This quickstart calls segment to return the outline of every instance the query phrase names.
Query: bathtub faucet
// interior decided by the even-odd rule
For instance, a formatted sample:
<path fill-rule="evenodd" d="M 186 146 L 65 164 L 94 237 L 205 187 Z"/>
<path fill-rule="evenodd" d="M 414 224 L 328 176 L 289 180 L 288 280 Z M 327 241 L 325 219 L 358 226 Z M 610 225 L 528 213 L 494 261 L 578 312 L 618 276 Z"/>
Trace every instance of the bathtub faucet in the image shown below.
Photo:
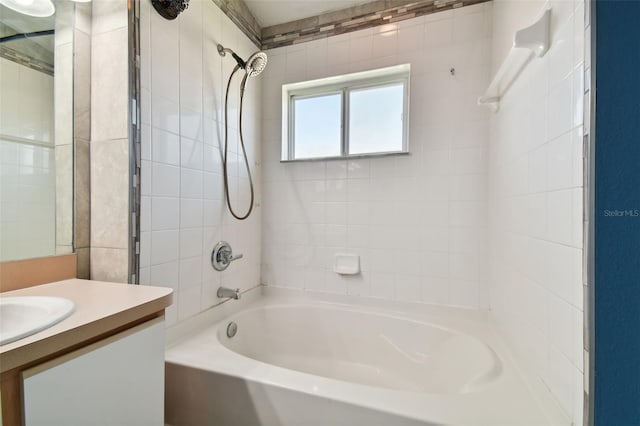
<path fill-rule="evenodd" d="M 241 297 L 241 293 L 239 288 L 233 289 L 228 288 L 224 287 L 219 287 L 217 291 L 217 296 L 220 298 L 232 298 L 238 301 Z"/>

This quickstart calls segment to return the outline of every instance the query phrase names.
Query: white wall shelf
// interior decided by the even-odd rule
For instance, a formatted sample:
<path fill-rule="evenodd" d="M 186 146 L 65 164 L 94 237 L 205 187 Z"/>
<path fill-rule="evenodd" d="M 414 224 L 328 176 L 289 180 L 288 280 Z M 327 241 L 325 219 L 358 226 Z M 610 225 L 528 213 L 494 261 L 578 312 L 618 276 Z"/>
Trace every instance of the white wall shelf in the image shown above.
<path fill-rule="evenodd" d="M 483 96 L 478 99 L 478 105 L 486 106 L 494 113 L 498 111 L 501 98 L 508 90 L 512 84 L 518 77 L 524 68 L 533 57 L 543 57 L 549 49 L 550 39 L 550 23 L 551 9 L 546 9 L 534 24 L 515 33 L 514 38 L 513 45 L 506 58 L 498 70 L 491 83 Z"/>

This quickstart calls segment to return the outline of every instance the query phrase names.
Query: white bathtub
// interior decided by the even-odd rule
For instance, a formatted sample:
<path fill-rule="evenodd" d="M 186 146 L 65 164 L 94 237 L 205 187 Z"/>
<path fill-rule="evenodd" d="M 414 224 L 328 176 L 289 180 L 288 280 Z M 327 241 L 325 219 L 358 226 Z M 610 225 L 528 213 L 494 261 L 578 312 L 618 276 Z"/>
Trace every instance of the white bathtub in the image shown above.
<path fill-rule="evenodd" d="M 424 425 L 449 425 L 534 426 L 571 424 L 547 398 L 525 385 L 500 341 L 490 328 L 483 313 L 477 311 L 358 299 L 259 287 L 244 296 L 249 300 L 229 302 L 169 331 L 170 345 L 166 354 L 166 423 L 173 426 L 228 426 L 279 425 L 302 426 L 376 425 L 385 426 Z M 237 324 L 237 333 L 233 338 L 226 337 L 229 322 Z"/>

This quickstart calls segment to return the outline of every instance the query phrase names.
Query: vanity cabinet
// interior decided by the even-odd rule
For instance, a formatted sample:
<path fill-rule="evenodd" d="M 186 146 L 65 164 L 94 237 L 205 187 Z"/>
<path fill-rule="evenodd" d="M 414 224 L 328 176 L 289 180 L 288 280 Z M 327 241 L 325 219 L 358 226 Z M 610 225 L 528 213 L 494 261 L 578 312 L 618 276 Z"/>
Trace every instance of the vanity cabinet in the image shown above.
<path fill-rule="evenodd" d="M 22 376 L 24 411 L 24 422 L 26 426 L 40 426 L 63 425 L 67 426 L 116 425 L 157 426 L 163 424 L 164 410 L 164 318 L 157 318 L 70 353 L 23 371 Z"/>
<path fill-rule="evenodd" d="M 75 310 L 70 316 L 49 328 L 11 343 L 0 346 L 0 426 L 148 426 L 162 426 L 164 414 L 164 379 L 165 309 L 172 304 L 172 288 L 167 288 L 72 279 L 0 293 L 0 297 L 48 296 L 65 298 L 75 303 Z"/>

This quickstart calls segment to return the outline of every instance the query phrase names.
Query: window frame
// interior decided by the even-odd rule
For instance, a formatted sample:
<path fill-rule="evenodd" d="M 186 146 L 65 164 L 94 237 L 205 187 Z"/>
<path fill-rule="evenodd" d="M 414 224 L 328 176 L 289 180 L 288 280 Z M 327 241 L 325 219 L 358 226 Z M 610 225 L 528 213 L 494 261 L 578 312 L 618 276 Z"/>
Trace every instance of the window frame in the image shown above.
<path fill-rule="evenodd" d="M 283 97 L 283 138 L 281 158 L 281 162 L 316 161 L 368 157 L 374 157 L 409 154 L 409 107 L 410 65 L 406 64 L 387 68 L 344 75 L 337 77 L 283 85 L 282 91 Z M 350 96 L 351 92 L 367 89 L 388 87 L 402 85 L 403 89 L 402 138 L 402 150 L 349 154 Z M 340 155 L 319 157 L 295 158 L 295 101 L 299 99 L 306 99 L 334 95 L 341 94 L 341 104 Z"/>

